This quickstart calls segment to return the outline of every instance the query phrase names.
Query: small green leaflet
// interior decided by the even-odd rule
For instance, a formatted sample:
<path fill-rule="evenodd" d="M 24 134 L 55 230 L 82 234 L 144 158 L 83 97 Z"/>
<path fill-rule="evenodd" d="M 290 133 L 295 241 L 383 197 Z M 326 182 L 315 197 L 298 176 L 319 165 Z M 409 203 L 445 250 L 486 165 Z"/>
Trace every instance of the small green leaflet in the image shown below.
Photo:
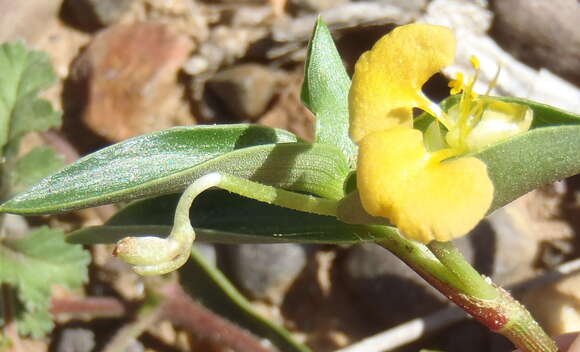
<path fill-rule="evenodd" d="M 21 238 L 4 238 L 0 243 L 0 283 L 12 286 L 15 290 L 18 301 L 17 322 L 20 334 L 36 337 L 40 337 L 52 328 L 52 320 L 48 311 L 51 299 L 51 290 L 54 285 L 58 285 L 71 289 L 79 288 L 87 279 L 87 266 L 90 261 L 90 254 L 83 250 L 81 246 L 65 243 L 63 231 L 42 227 Z"/>
<path fill-rule="evenodd" d="M 57 79 L 46 54 L 41 52 L 27 50 L 21 42 L 0 44 L 0 92 L 0 148 L 4 148 L 12 139 L 17 139 L 28 132 L 45 130 L 51 127 L 60 125 L 61 119 L 60 114 L 54 111 L 48 101 L 37 97 L 38 93 L 51 85 Z"/>

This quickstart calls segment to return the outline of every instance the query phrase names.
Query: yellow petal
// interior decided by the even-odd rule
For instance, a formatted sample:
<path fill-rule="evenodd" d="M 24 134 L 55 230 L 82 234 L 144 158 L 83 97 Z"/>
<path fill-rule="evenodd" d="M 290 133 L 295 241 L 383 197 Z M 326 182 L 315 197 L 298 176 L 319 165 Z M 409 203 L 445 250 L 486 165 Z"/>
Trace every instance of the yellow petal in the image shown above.
<path fill-rule="evenodd" d="M 367 134 L 400 125 L 408 127 L 412 127 L 412 108 L 416 106 L 429 112 L 432 104 L 421 92 L 421 87 L 431 76 L 452 63 L 455 53 L 455 40 L 452 31 L 446 27 L 424 24 L 411 24 L 396 28 L 377 42 L 372 49 L 361 56 L 356 65 L 349 96 L 350 136 L 356 144 Z"/>
<path fill-rule="evenodd" d="M 373 133 L 365 137 L 360 143 L 357 176 L 358 188 L 363 206 L 368 213 L 374 216 L 386 217 L 409 238 L 425 243 L 435 240 L 448 241 L 467 233 L 485 216 L 493 197 L 493 185 L 487 174 L 486 165 L 478 159 L 471 157 L 463 157 L 442 162 L 438 161 L 441 152 L 428 153 L 425 149 L 420 131 L 402 127 L 397 127 L 392 129 Z"/>

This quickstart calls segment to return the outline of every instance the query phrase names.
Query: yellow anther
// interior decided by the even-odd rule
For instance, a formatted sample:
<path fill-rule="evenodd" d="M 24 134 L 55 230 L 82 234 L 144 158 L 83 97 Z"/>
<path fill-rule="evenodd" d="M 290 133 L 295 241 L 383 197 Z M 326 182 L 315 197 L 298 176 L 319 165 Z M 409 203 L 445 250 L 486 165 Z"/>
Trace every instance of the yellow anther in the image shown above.
<path fill-rule="evenodd" d="M 475 70 L 479 70 L 480 68 L 480 63 L 479 59 L 475 56 L 471 56 L 470 61 Z"/>
<path fill-rule="evenodd" d="M 449 82 L 448 87 L 451 87 L 450 94 L 454 95 L 462 92 L 464 88 L 464 76 L 462 72 L 457 72 L 457 77 L 453 80 Z"/>

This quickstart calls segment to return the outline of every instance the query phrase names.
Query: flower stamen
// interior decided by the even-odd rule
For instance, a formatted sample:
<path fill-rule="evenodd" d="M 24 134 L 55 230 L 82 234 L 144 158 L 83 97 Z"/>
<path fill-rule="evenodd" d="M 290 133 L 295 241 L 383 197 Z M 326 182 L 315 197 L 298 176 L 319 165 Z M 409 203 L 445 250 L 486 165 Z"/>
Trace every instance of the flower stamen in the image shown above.
<path fill-rule="evenodd" d="M 493 89 L 494 89 L 497 84 L 498 80 L 501 70 L 501 65 L 498 63 L 497 69 L 495 74 L 492 80 L 491 80 L 485 93 L 485 95 L 489 95 Z"/>

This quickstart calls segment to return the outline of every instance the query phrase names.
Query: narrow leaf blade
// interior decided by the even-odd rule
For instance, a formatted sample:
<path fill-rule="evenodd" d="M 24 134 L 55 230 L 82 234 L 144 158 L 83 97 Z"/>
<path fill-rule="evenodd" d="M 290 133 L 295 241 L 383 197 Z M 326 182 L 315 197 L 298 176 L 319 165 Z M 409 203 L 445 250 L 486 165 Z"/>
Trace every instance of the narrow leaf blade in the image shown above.
<path fill-rule="evenodd" d="M 44 179 L 27 191 L 18 195 L 0 207 L 0 211 L 28 214 L 51 213 L 179 191 L 198 177 L 206 173 L 217 171 L 225 172 L 270 184 L 278 184 L 304 191 L 308 191 L 325 196 L 338 197 L 342 187 L 340 178 L 348 171 L 344 159 L 337 150 L 330 147 L 312 145 L 301 143 L 286 143 L 296 141 L 296 137 L 289 132 L 251 125 L 211 126 L 188 128 L 176 128 L 135 138 L 109 147 L 85 157 L 56 174 Z"/>
<path fill-rule="evenodd" d="M 350 80 L 335 45 L 329 30 L 320 17 L 316 24 L 309 46 L 305 69 L 304 81 L 301 94 L 302 102 L 316 115 L 316 142 L 335 146 L 343 152 L 349 161 L 350 165 L 354 166 L 356 160 L 357 150 L 356 146 L 351 140 L 348 133 L 349 124 L 348 103 L 348 94 L 350 86 Z"/>
<path fill-rule="evenodd" d="M 506 97 L 497 97 L 498 100 L 526 105 L 532 109 L 534 113 L 531 130 L 523 134 L 491 146 L 473 155 L 485 162 L 494 185 L 494 199 L 490 212 L 514 200 L 528 192 L 542 185 L 580 173 L 580 116 L 551 106 L 520 98 Z M 458 101 L 458 96 L 451 96 L 440 105 L 446 110 Z"/>
<path fill-rule="evenodd" d="M 530 191 L 542 185 L 580 173 L 580 125 L 561 126 L 538 128 L 486 149 L 474 156 L 484 161 L 488 168 L 488 172 L 494 184 L 494 198 L 491 210 L 496 209 L 512 201 Z"/>

